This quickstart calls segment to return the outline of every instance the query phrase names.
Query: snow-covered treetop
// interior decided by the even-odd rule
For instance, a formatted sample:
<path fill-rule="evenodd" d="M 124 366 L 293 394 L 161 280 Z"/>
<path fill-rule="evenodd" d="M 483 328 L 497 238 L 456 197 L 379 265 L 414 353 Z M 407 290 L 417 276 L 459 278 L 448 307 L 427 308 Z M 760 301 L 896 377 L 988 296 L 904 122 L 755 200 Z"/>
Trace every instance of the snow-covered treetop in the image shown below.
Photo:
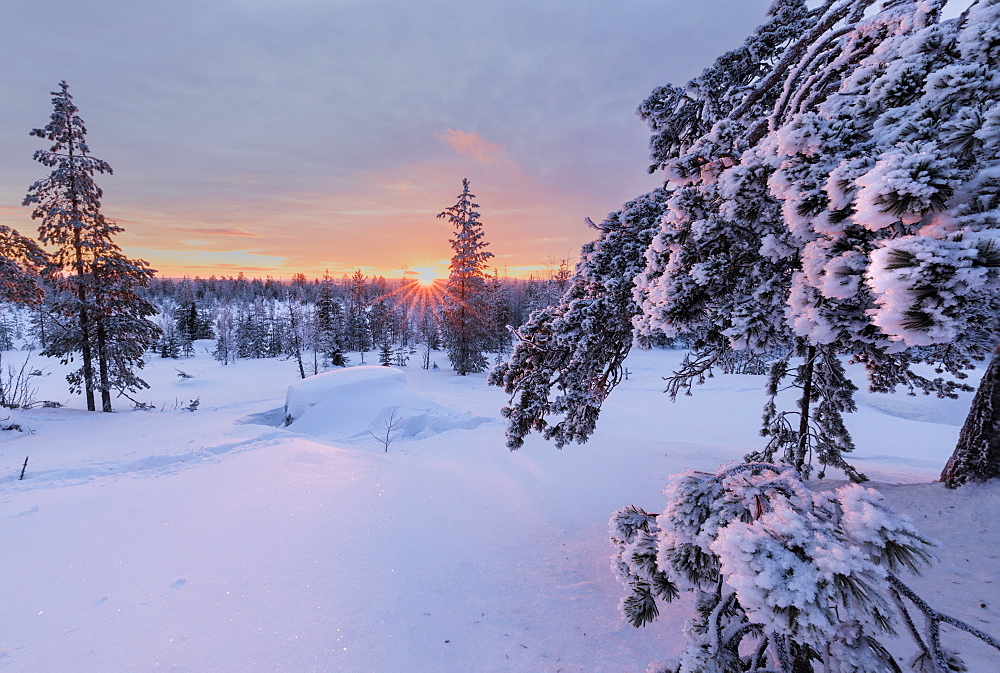
<path fill-rule="evenodd" d="M 475 196 L 470 191 L 468 178 L 463 178 L 463 191 L 458 197 L 457 203 L 437 215 L 438 218 L 446 218 L 456 229 L 454 238 L 450 240 L 454 252 L 449 269 L 453 277 L 486 277 L 486 261 L 494 255 L 484 249 L 490 244 L 484 240 L 485 234 L 480 221 L 479 205 L 474 202 Z"/>
<path fill-rule="evenodd" d="M 49 175 L 31 185 L 23 202 L 24 206 L 34 206 L 31 217 L 39 221 L 39 239 L 44 244 L 58 247 L 52 259 L 61 268 L 78 267 L 101 250 L 118 251 L 117 246 L 112 241 L 113 236 L 123 230 L 101 214 L 102 190 L 93 179 L 95 174 L 113 173 L 110 164 L 91 156 L 86 141 L 86 128 L 69 93 L 67 83 L 63 80 L 58 91 L 52 93 L 53 110 L 48 124 L 42 129 L 33 129 L 30 134 L 53 142 L 49 150 L 37 150 L 33 158 L 43 165 L 53 169 Z M 76 271 L 82 273 L 82 267 Z"/>

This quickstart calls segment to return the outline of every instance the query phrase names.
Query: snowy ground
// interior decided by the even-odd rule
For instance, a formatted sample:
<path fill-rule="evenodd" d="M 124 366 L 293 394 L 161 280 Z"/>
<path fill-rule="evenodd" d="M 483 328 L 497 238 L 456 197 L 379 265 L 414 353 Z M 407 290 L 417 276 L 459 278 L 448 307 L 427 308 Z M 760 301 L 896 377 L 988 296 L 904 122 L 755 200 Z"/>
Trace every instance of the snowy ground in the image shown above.
<path fill-rule="evenodd" d="M 622 591 L 610 571 L 606 523 L 612 511 L 630 502 L 657 511 L 666 476 L 689 467 L 711 470 L 757 446 L 762 378 L 720 375 L 673 405 L 659 391 L 680 353 L 651 351 L 629 357 L 630 378 L 609 398 L 598 432 L 587 445 L 559 450 L 534 437 L 516 454 L 503 446 L 502 391 L 485 386 L 485 375 L 455 377 L 444 365 L 439 372 L 408 367 L 405 387 L 393 388 L 412 408 L 429 399 L 437 418 L 387 448 L 358 428 L 379 427 L 391 398 L 353 396 L 336 427 L 316 415 L 281 428 L 286 389 L 298 379 L 292 361 L 261 360 L 222 366 L 203 353 L 191 360 L 153 360 L 144 375 L 154 388 L 138 396 L 157 410 L 92 415 L 67 391 L 59 364 L 36 359 L 38 398 L 67 402 L 67 407 L 10 413 L 30 433 L 0 432 L 0 562 L 5 570 L 0 591 L 0 671 L 135 672 L 165 670 L 194 672 L 345 671 L 388 673 L 636 671 L 677 651 L 686 605 L 681 602 L 652 626 L 636 630 L 621 621 L 616 606 Z M 949 491 L 932 482 L 948 457 L 969 402 L 863 394 L 851 424 L 859 448 L 853 460 L 897 506 L 910 512 L 925 533 L 943 543 L 938 566 L 914 583 L 933 604 L 994 634 L 1000 634 L 1000 491 L 995 484 Z M 950 640 L 977 672 L 998 671 L 998 657 L 963 635 Z M 24 481 L 17 481 L 25 456 L 29 459 Z M 181 409 L 200 397 L 197 412 Z M 194 377 L 179 379 L 175 366 Z"/>

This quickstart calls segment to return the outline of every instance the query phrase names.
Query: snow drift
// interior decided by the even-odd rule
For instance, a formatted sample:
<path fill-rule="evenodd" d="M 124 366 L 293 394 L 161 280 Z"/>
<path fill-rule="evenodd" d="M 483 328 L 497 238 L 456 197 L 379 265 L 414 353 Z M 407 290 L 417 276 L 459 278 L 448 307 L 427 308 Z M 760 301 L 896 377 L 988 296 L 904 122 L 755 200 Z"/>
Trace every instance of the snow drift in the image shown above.
<path fill-rule="evenodd" d="M 468 412 L 460 413 L 414 392 L 408 386 L 405 372 L 396 368 L 380 366 L 360 366 L 329 371 L 307 378 L 288 387 L 285 406 L 285 425 L 299 432 L 341 440 L 369 439 L 372 433 L 383 437 L 388 430 L 395 439 L 418 440 L 451 430 L 475 428 L 490 419 L 474 416 Z"/>

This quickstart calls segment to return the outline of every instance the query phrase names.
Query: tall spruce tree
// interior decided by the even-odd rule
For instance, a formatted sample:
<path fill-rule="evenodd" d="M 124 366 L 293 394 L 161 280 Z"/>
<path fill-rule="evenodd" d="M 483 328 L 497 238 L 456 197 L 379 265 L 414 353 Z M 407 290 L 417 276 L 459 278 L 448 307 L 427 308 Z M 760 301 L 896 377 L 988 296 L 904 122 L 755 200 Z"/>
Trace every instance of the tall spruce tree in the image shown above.
<path fill-rule="evenodd" d="M 466 177 L 463 181 L 463 190 L 456 203 L 436 216 L 447 219 L 455 228 L 455 236 L 450 241 L 454 253 L 450 263 L 443 314 L 445 347 L 454 370 L 459 376 L 486 370 L 488 362 L 484 353 L 489 347 L 490 338 L 485 319 L 486 262 L 494 255 L 484 249 L 489 245 L 484 239 L 484 233 L 474 195 L 469 191 L 469 181 Z"/>
<path fill-rule="evenodd" d="M 95 391 L 100 391 L 103 411 L 112 412 L 111 391 L 114 387 L 125 394 L 148 386 L 134 373 L 144 365 L 143 354 L 158 338 L 159 328 L 147 318 L 156 313 L 153 305 L 138 295 L 137 289 L 148 284 L 154 273 L 145 261 L 128 259 L 112 239 L 123 229 L 104 217 L 101 211 L 102 190 L 95 184 L 94 175 L 112 172 L 109 163 L 91 156 L 86 140 L 86 129 L 64 80 L 56 92 L 52 92 L 54 109 L 48 125 L 30 133 L 53 143 L 49 149 L 35 151 L 34 159 L 52 170 L 49 176 L 31 185 L 23 203 L 33 207 L 32 218 L 39 221 L 39 239 L 44 244 L 53 247 L 52 261 L 62 274 L 55 310 L 62 318 L 62 328 L 46 347 L 45 353 L 67 361 L 80 352 L 83 365 L 67 377 L 72 390 L 85 393 L 89 411 L 96 410 Z"/>

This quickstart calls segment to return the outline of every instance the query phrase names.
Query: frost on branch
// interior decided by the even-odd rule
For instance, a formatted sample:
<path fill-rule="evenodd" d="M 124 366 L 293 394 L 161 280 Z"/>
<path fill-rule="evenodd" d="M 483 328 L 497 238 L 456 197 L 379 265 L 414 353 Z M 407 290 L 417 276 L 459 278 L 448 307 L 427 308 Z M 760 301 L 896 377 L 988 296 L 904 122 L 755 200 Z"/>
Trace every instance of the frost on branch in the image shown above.
<path fill-rule="evenodd" d="M 825 2 L 774 0 L 764 23 L 738 48 L 725 54 L 687 85 L 658 87 L 638 110 L 650 127 L 651 167 L 664 173 L 659 222 L 643 233 L 648 245 L 617 245 L 618 233 L 610 229 L 584 250 L 574 287 L 559 306 L 537 314 L 519 331 L 520 349 L 491 379 L 511 392 L 509 444 L 515 448 L 532 429 L 560 443 L 588 438 L 630 342 L 622 320 L 631 319 L 637 343 L 682 335 L 692 338 L 693 352 L 668 381 L 668 393 L 688 392 L 731 352 L 745 353 L 748 361 L 777 361 L 774 376 L 802 390 L 796 409 L 779 409 L 773 393 L 766 407 L 763 432 L 772 441 L 753 459 L 784 460 L 806 471 L 813 460 L 843 468 L 853 480 L 863 477 L 843 461 L 852 445 L 843 416 L 853 410 L 852 388 L 838 359 L 863 365 L 872 392 L 909 391 L 948 397 L 972 388 L 963 381 L 1000 340 L 1000 6 L 1000 0 L 978 0 L 957 18 L 941 14 L 946 0 L 832 0 Z M 997 428 L 999 404 L 975 410 L 978 428 Z M 616 279 L 588 268 L 597 257 Z M 631 301 L 618 292 L 631 283 L 635 292 Z M 1000 463 L 985 455 L 976 462 Z"/>
<path fill-rule="evenodd" d="M 36 305 L 42 301 L 44 294 L 41 285 L 42 276 L 51 275 L 47 255 L 38 244 L 6 225 L 0 225 L 0 301 Z"/>
<path fill-rule="evenodd" d="M 909 635 L 916 647 L 909 670 L 931 673 L 965 670 L 959 655 L 942 647 L 940 627 L 944 623 L 968 632 L 1000 650 L 1000 642 L 969 625 L 934 610 L 903 582 L 900 575 L 917 572 L 932 561 L 929 544 L 907 518 L 891 511 L 877 491 L 851 483 L 834 491 L 814 492 L 808 489 L 791 466 L 751 463 L 721 468 L 715 475 L 691 471 L 672 476 L 665 489 L 668 504 L 659 516 L 630 505 L 614 514 L 608 526 L 616 551 L 611 566 L 628 591 L 620 607 L 633 626 L 645 625 L 657 617 L 662 603 L 670 602 L 682 592 L 694 593 L 696 613 L 685 625 L 686 646 L 676 673 L 783 673 L 825 671 L 841 673 L 874 673 L 902 671 L 884 644 L 898 634 Z M 912 612 L 922 613 L 924 629 L 917 628 Z"/>
<path fill-rule="evenodd" d="M 639 311 L 632 297 L 635 277 L 642 265 L 642 252 L 648 246 L 663 210 L 666 195 L 661 189 L 626 203 L 621 211 L 611 214 L 598 227 L 600 238 L 584 247 L 570 286 L 558 305 L 534 311 L 526 323 L 515 331 L 517 343 L 509 361 L 498 365 L 489 375 L 489 383 L 501 387 L 512 396 L 510 405 L 501 410 L 508 421 L 507 444 L 512 450 L 522 446 L 526 435 L 535 430 L 561 447 L 569 442 L 585 442 L 593 432 L 602 403 L 622 377 L 622 362 L 632 346 L 632 318 Z"/>

